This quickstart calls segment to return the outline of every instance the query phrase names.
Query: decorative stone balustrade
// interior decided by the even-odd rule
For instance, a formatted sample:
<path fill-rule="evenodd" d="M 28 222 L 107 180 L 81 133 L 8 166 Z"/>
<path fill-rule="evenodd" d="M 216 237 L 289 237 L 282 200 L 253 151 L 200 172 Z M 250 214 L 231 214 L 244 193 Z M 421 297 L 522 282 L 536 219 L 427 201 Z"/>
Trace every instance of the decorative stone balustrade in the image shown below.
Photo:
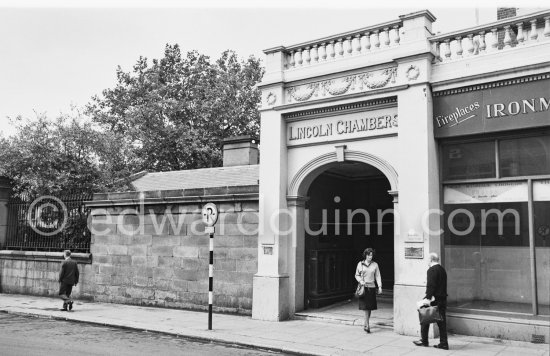
<path fill-rule="evenodd" d="M 464 58 L 482 55 L 495 52 L 528 45 L 544 41 L 550 41 L 550 10 L 546 10 L 522 16 L 519 16 L 472 28 L 441 35 L 434 36 L 429 39 L 431 43 L 436 63 L 458 60 Z"/>
<path fill-rule="evenodd" d="M 367 55 L 374 52 L 390 48 L 399 46 L 401 39 L 400 29 L 402 28 L 402 20 L 396 20 L 377 25 L 325 38 L 284 48 L 284 69 L 287 70 L 309 66 L 320 63 L 333 61 L 349 57 L 361 55 Z"/>

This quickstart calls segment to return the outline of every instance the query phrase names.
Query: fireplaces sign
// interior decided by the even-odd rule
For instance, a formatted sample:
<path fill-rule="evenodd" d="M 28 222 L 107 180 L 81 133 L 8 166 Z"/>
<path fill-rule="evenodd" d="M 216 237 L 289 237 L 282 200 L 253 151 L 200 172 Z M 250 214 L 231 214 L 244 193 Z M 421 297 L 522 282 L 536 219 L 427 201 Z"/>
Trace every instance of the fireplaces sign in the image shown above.
<path fill-rule="evenodd" d="M 534 78 L 521 78 L 502 83 L 488 84 L 479 89 L 475 87 L 468 91 L 447 95 L 435 95 L 433 104 L 434 110 L 434 137 L 446 137 L 536 127 L 550 126 L 550 75 L 530 81 Z"/>

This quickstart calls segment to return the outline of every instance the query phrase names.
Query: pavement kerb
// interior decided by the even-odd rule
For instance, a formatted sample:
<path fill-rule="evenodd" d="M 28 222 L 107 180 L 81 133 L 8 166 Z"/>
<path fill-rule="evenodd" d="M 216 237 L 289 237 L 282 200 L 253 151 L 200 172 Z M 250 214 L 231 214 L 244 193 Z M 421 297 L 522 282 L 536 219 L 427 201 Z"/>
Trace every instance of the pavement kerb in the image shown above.
<path fill-rule="evenodd" d="M 45 319 L 70 321 L 93 325 L 172 336 L 186 340 L 252 349 L 263 351 L 269 351 L 297 355 L 329 355 L 342 354 L 352 349 L 345 342 L 340 344 L 330 343 L 310 343 L 309 339 L 301 341 L 294 338 L 263 337 L 264 333 L 269 334 L 271 327 L 260 321 L 253 321 L 253 330 L 257 327 L 263 328 L 261 332 L 249 332 L 250 327 L 234 329 L 234 322 L 240 323 L 240 320 L 226 317 L 219 320 L 226 325 L 212 331 L 196 327 L 197 316 L 189 314 L 187 322 L 170 322 L 163 324 L 163 316 L 155 317 L 152 323 L 148 322 L 147 312 L 143 314 L 145 318 L 125 317 L 127 312 L 133 313 L 135 307 L 141 310 L 138 306 L 125 305 L 118 316 L 111 317 L 103 313 L 103 309 L 108 311 L 112 304 L 84 302 L 82 311 L 86 311 L 85 305 L 97 305 L 99 309 L 95 309 L 91 314 L 76 312 L 49 312 L 58 308 L 51 308 L 53 302 L 57 304 L 58 300 L 53 298 L 0 293 L 0 297 L 6 295 L 6 299 L 0 299 L 0 313 L 27 316 Z M 537 355 L 550 356 L 548 349 L 548 344 L 534 344 L 526 342 L 451 334 L 452 339 L 456 341 L 457 351 L 465 345 L 486 345 L 510 347 L 510 352 L 527 351 Z M 335 323 L 328 323 L 324 325 L 347 325 L 354 329 L 358 327 L 347 323 L 341 323 L 340 319 Z M 320 324 L 315 318 L 307 318 L 315 324 Z M 144 307 L 146 309 L 164 310 L 164 308 Z M 299 323 L 301 318 L 291 318 Z M 381 343 L 382 347 L 391 345 Z M 14 301 L 20 304 L 13 305 Z M 399 345 L 395 347 L 408 347 Z M 189 310 L 188 312 L 197 313 Z"/>
<path fill-rule="evenodd" d="M 65 317 L 50 315 L 44 315 L 36 313 L 5 310 L 0 310 L 1 313 L 24 316 L 29 316 L 38 318 L 59 320 L 75 322 L 91 325 L 115 327 L 120 329 L 134 331 L 140 331 L 177 337 L 192 341 L 209 342 L 230 346 L 236 346 L 263 351 L 270 351 L 288 354 L 306 356 L 313 356 L 326 355 L 319 353 L 308 353 L 289 348 L 274 347 L 267 345 L 258 345 L 258 342 L 250 343 L 239 341 L 229 341 L 225 339 L 213 336 L 212 337 L 208 337 L 154 330 L 137 327 L 85 320 L 75 319 L 69 317 Z"/>
<path fill-rule="evenodd" d="M 345 319 L 332 318 L 328 319 L 321 317 L 309 315 L 305 315 L 297 314 L 291 320 L 302 320 L 317 321 L 321 321 L 325 323 L 345 325 L 363 327 L 363 320 L 359 321 L 353 321 Z M 393 327 L 384 324 L 378 323 L 373 323 L 371 319 L 371 325 L 374 325 L 379 328 L 389 330 L 393 330 Z"/>

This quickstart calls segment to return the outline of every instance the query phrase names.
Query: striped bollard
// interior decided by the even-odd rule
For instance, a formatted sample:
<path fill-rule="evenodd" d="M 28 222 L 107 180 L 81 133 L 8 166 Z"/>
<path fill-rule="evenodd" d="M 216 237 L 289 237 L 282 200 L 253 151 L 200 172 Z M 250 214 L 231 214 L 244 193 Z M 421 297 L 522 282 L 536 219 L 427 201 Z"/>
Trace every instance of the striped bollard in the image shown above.
<path fill-rule="evenodd" d="M 204 232 L 208 232 L 210 236 L 209 239 L 209 283 L 208 302 L 209 304 L 208 309 L 208 330 L 212 330 L 212 317 L 213 295 L 213 264 L 214 230 L 216 228 L 212 227 L 206 227 Z"/>
<path fill-rule="evenodd" d="M 208 330 L 212 330 L 212 320 L 213 298 L 213 262 L 214 240 L 214 234 L 215 230 L 214 225 L 218 218 L 218 213 L 216 205 L 212 203 L 206 203 L 202 210 L 202 218 L 203 222 L 207 225 L 204 232 L 209 234 L 209 278 L 208 307 Z"/>

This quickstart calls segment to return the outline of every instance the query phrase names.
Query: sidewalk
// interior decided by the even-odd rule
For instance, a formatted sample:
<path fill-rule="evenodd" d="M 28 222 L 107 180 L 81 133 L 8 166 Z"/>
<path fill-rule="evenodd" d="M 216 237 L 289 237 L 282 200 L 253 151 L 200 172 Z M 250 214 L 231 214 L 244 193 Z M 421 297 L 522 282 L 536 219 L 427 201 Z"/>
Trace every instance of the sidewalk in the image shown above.
<path fill-rule="evenodd" d="M 417 347 L 411 343 L 418 338 L 399 335 L 387 328 L 371 328 L 372 334 L 366 334 L 359 326 L 304 320 L 295 320 L 280 322 L 272 322 L 253 320 L 249 317 L 223 314 L 213 314 L 213 330 L 207 331 L 207 313 L 182 310 L 75 301 L 75 309 L 71 312 L 59 311 L 61 300 L 52 298 L 5 294 L 0 294 L 0 312 L 43 317 L 157 332 L 195 339 L 205 340 L 304 355 L 354 355 L 358 354 L 377 355 L 512 355 L 549 355 L 549 344 L 537 344 L 453 335 L 449 336 L 450 350 L 446 351 L 431 348 Z M 430 340 L 430 344 L 436 344 L 438 340 Z"/>

